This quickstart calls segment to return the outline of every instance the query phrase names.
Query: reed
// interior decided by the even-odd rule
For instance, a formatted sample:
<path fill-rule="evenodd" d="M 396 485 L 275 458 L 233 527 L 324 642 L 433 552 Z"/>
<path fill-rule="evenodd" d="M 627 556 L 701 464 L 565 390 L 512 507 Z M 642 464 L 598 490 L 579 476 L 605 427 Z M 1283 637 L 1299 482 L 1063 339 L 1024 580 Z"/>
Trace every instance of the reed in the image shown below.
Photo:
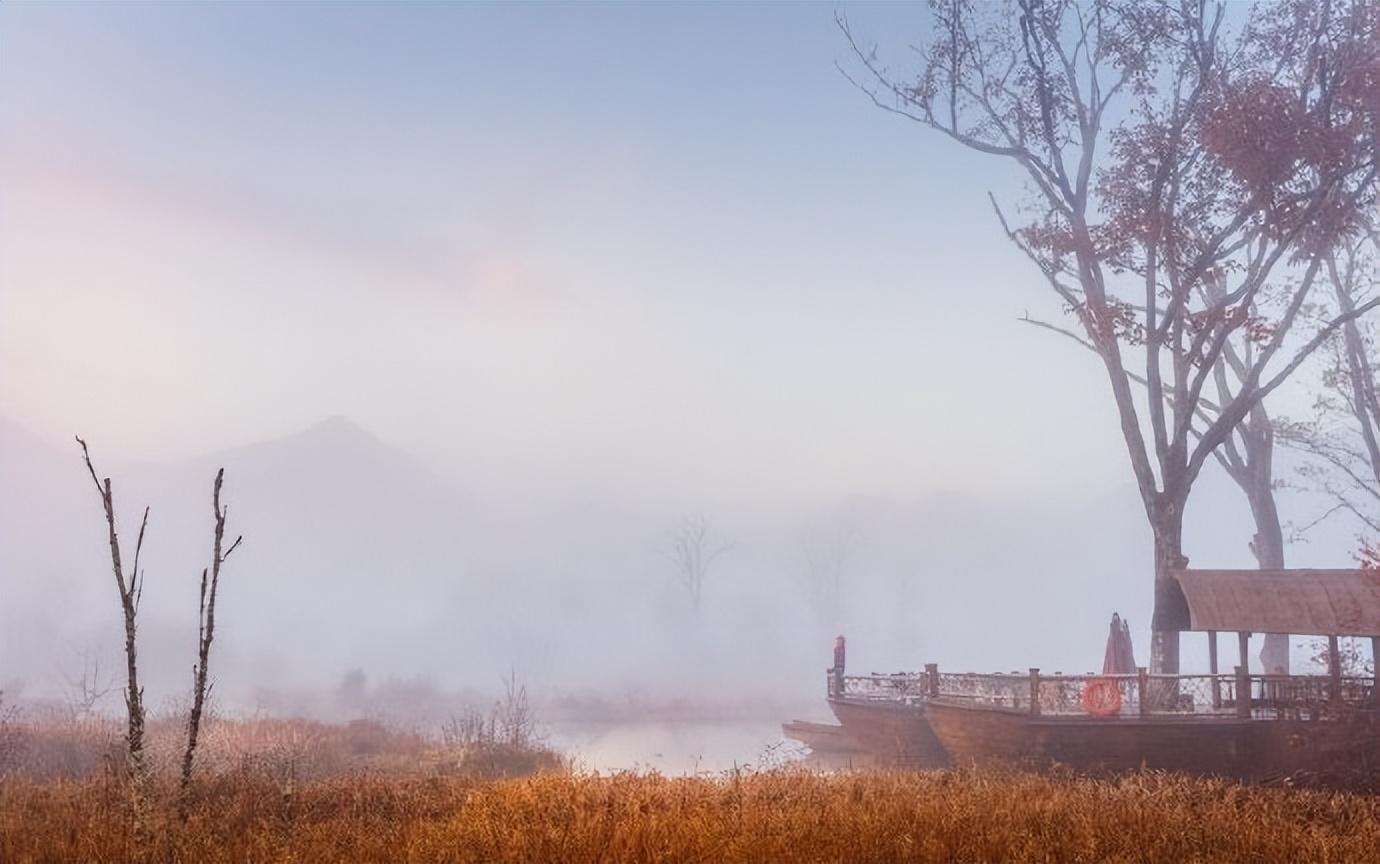
<path fill-rule="evenodd" d="M 67 861 L 266 862 L 664 862 L 1125 861 L 1371 861 L 1380 845 L 1380 797 L 1259 787 L 1157 774 L 1141 774 L 1108 780 L 1013 773 L 876 773 L 825 775 L 789 770 L 678 778 L 641 774 L 601 776 L 562 772 L 505 780 L 433 775 L 361 774 L 308 781 L 289 789 L 263 772 L 237 770 L 196 779 L 186 822 L 175 818 L 175 778 L 168 774 L 154 784 L 149 848 L 134 849 L 115 775 L 70 780 L 11 778 L 0 782 L 0 860 L 12 864 Z"/>

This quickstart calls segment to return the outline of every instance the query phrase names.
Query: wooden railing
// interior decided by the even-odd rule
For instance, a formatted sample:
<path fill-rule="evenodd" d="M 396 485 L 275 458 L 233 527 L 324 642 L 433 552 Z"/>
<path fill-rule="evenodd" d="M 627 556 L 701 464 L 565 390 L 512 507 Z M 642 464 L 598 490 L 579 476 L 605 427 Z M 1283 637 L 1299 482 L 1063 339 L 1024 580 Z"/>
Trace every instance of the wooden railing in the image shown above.
<path fill-rule="evenodd" d="M 1373 677 L 1333 677 L 1328 675 L 1252 676 L 1239 669 L 1234 674 L 1157 675 L 1141 670 L 1131 675 L 1084 675 L 1042 674 L 1037 668 L 1025 673 L 940 673 L 932 663 L 924 671 L 847 676 L 830 669 L 828 689 L 830 697 L 858 701 L 892 702 L 917 705 L 933 701 L 1024 711 L 1033 715 L 1115 717 L 1227 717 L 1267 719 L 1318 719 L 1361 708 L 1375 709 L 1377 692 Z"/>
<path fill-rule="evenodd" d="M 866 701 L 917 702 L 929 697 L 929 693 L 924 673 L 909 673 L 881 674 L 874 673 L 867 675 L 829 675 L 829 695 L 836 698 L 841 697 Z"/>

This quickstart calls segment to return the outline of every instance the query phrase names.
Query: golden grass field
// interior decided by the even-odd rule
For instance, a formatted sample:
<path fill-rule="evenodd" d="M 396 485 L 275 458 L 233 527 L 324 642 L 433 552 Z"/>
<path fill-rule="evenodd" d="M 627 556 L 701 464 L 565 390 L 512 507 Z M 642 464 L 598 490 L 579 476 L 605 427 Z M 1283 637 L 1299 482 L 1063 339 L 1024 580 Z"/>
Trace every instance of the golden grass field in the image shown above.
<path fill-rule="evenodd" d="M 1282 789 L 1251 789 L 1228 783 L 1147 774 L 1109 781 L 1016 774 L 922 773 L 817 774 L 776 771 L 715 777 L 679 778 L 627 774 L 606 777 L 561 773 L 506 780 L 374 774 L 303 782 L 291 791 L 267 776 L 239 773 L 203 779 L 185 825 L 172 816 L 171 786 L 155 791 L 149 821 L 153 837 L 142 851 L 131 845 L 122 783 L 116 779 L 38 780 L 12 778 L 0 782 L 0 861 L 10 864 L 45 862 L 584 862 L 758 862 L 1029 861 L 1060 862 L 1374 861 L 1380 859 L 1380 798 Z"/>

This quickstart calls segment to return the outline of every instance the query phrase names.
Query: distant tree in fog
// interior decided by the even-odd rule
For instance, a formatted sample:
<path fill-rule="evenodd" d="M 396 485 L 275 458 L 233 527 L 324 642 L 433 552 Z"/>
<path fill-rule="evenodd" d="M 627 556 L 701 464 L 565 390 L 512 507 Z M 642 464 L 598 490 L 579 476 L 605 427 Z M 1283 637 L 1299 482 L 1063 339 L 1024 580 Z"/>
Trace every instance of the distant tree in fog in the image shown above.
<path fill-rule="evenodd" d="M 1184 505 L 1204 464 L 1258 405 L 1339 329 L 1380 304 L 1378 297 L 1317 322 L 1300 314 L 1311 298 L 1326 252 L 1358 232 L 1360 215 L 1376 201 L 1380 14 L 1373 0 L 1264 4 L 1244 10 L 1244 26 L 1230 33 L 1224 4 L 1205 2 L 1120 3 L 1107 0 L 934 0 L 934 38 L 921 49 L 919 74 L 896 74 L 857 40 L 844 16 L 837 20 L 853 54 L 854 80 L 879 107 L 919 123 L 978 153 L 1008 159 L 1023 172 L 1030 194 L 1015 221 L 991 198 L 1002 228 L 1072 319 L 1070 326 L 1038 322 L 1096 353 L 1102 364 L 1154 542 L 1151 666 L 1157 672 L 1178 672 L 1180 631 L 1188 611 L 1171 573 L 1187 564 L 1182 547 Z M 1229 399 L 1205 414 L 1205 390 L 1233 338 L 1248 340 L 1256 350 Z M 1206 288 L 1218 278 L 1226 282 L 1215 300 Z"/>
<path fill-rule="evenodd" d="M 96 705 L 117 686 L 115 674 L 108 671 L 102 675 L 99 653 L 88 649 L 81 652 L 81 671 L 79 675 L 63 673 L 68 693 L 68 704 L 75 713 L 85 715 L 92 713 Z"/>
<path fill-rule="evenodd" d="M 856 527 L 850 522 L 839 522 L 832 524 L 813 526 L 802 533 L 799 542 L 799 578 L 807 598 L 820 624 L 828 628 L 836 627 L 840 622 L 845 604 L 848 575 L 856 537 Z"/>
<path fill-rule="evenodd" d="M 713 563 L 733 546 L 733 542 L 721 542 L 714 539 L 708 522 L 704 515 L 696 513 L 684 516 L 680 524 L 670 532 L 663 552 L 673 567 L 674 574 L 679 584 L 685 589 L 695 612 L 699 612 L 702 602 L 704 582 Z"/>

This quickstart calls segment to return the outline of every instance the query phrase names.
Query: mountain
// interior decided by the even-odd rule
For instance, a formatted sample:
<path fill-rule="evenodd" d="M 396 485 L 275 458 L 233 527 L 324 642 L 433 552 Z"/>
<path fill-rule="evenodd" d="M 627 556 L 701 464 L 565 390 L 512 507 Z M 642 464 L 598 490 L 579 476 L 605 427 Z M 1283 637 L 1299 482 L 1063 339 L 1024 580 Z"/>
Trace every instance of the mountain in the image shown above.
<path fill-rule="evenodd" d="M 344 418 L 337 417 L 284 437 L 173 464 L 97 465 L 112 477 L 126 563 L 129 567 L 142 506 L 151 508 L 142 562 L 148 586 L 141 609 L 146 662 L 152 690 L 185 674 L 189 647 L 195 644 L 195 614 L 201 569 L 209 565 L 212 533 L 211 488 L 217 467 L 226 471 L 222 500 L 229 508 L 227 543 L 242 533 L 245 539 L 225 567 L 221 595 L 221 663 L 242 663 L 269 680 L 298 670 L 318 674 L 395 640 L 397 631 L 434 621 L 445 604 L 437 603 L 464 571 L 463 525 L 472 505 L 463 490 Z M 72 656 L 95 642 L 107 655 L 119 648 L 118 615 L 99 500 L 74 449 L 69 456 L 6 422 L 0 428 L 0 617 L 5 626 L 0 662 L 52 678 Z"/>
<path fill-rule="evenodd" d="M 146 682 L 152 704 L 185 691 L 195 644 L 199 578 L 211 555 L 211 489 L 216 470 L 224 466 L 229 537 L 245 537 L 223 571 L 214 664 L 221 699 L 252 708 L 259 688 L 328 688 L 356 667 L 372 678 L 413 682 L 390 692 L 422 692 L 426 686 L 492 688 L 511 667 L 534 687 L 671 697 L 814 699 L 834 634 L 847 633 L 853 669 L 892 671 L 934 661 L 949 669 L 1085 671 L 1100 663 L 1107 621 L 1114 610 L 1130 620 L 1139 659 L 1147 657 L 1152 545 L 1136 489 L 1124 484 L 1081 504 L 1064 495 L 997 502 L 957 492 L 902 501 L 855 496 L 810 513 L 709 514 L 716 537 L 734 544 L 713 565 L 696 615 L 663 552 L 677 515 L 592 499 L 502 513 L 467 495 L 463 485 L 339 416 L 285 436 L 182 461 L 99 466 L 113 477 L 127 561 L 144 504 L 152 511 L 143 558 L 147 581 L 139 625 Z M 0 687 L 17 676 L 52 692 L 87 650 L 101 653 L 104 668 L 118 668 L 122 638 L 100 504 L 73 443 L 43 440 L 0 420 Z M 1204 475 L 1190 503 L 1185 549 L 1196 566 L 1249 566 L 1250 517 L 1232 483 L 1214 469 Z M 802 540 L 842 528 L 849 542 L 836 601 L 813 604 L 803 574 Z M 1332 538 L 1289 551 L 1293 564 L 1345 566 L 1347 541 Z M 1283 509 L 1301 522 L 1314 504 L 1288 492 Z"/>

